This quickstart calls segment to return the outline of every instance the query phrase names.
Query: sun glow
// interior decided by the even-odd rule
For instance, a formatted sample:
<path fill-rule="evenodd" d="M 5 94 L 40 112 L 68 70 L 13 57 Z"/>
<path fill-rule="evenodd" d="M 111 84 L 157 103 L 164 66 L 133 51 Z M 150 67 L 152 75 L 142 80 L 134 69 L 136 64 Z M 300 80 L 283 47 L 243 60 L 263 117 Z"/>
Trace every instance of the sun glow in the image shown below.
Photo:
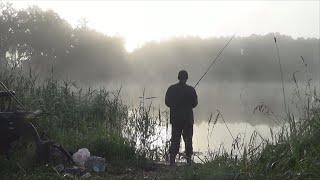
<path fill-rule="evenodd" d="M 228 1 L 224 2 L 220 1 L 188 1 L 184 2 L 180 1 L 171 2 L 167 1 L 154 1 L 150 2 L 144 1 L 121 1 L 117 2 L 113 1 L 14 1 L 13 4 L 15 8 L 25 8 L 32 5 L 36 5 L 44 9 L 52 9 L 74 26 L 79 25 L 79 19 L 84 18 L 88 21 L 89 26 L 108 35 L 119 36 L 124 39 L 126 48 L 129 52 L 149 41 L 156 41 L 168 38 L 174 36 L 197 36 L 201 37 L 222 36 L 227 36 L 235 33 L 239 36 L 246 36 L 252 34 L 265 34 L 271 32 L 278 32 L 296 37 L 319 37 L 319 1 L 292 2 L 288 1 L 283 1 L 279 2 L 273 1 Z"/>

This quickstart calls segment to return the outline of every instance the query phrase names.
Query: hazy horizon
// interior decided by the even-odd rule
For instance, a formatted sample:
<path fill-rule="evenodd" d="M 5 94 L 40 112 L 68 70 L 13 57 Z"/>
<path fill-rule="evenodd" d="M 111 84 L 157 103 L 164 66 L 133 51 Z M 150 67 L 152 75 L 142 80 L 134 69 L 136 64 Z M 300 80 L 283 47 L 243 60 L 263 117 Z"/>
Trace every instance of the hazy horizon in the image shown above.
<path fill-rule="evenodd" d="M 274 1 L 211 1 L 207 2 L 177 1 L 173 2 L 163 1 L 155 1 L 151 2 L 139 1 L 130 2 L 124 1 L 117 2 L 111 1 L 79 1 L 75 3 L 75 1 L 9 1 L 16 8 L 24 8 L 35 5 L 45 10 L 51 9 L 59 14 L 62 18 L 66 20 L 74 27 L 85 21 L 90 27 L 109 36 L 121 37 L 124 42 L 125 48 L 127 52 L 131 52 L 136 49 L 151 41 L 157 42 L 167 40 L 176 37 L 198 37 L 206 39 L 213 37 L 223 37 L 230 36 L 234 34 L 239 37 L 247 37 L 253 34 L 261 35 L 265 35 L 271 32 L 278 32 L 290 36 L 295 39 L 300 37 L 307 38 L 319 38 L 320 32 L 319 24 L 320 20 L 319 16 L 320 10 L 319 1 L 282 1 L 278 2 Z"/>

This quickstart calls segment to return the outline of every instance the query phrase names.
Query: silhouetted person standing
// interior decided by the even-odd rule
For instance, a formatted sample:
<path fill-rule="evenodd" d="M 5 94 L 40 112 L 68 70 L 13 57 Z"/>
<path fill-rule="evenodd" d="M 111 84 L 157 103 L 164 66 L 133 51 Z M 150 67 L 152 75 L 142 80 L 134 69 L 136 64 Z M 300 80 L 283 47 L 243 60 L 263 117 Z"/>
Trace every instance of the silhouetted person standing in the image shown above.
<path fill-rule="evenodd" d="M 175 165 L 175 160 L 176 156 L 179 151 L 181 136 L 182 134 L 185 144 L 185 150 L 187 162 L 189 165 L 191 162 L 191 157 L 193 153 L 192 140 L 193 132 L 193 128 L 194 118 L 192 109 L 198 105 L 197 95 L 195 89 L 191 86 L 187 85 L 186 82 L 188 78 L 188 74 L 185 70 L 181 70 L 178 75 L 179 82 L 169 87 L 166 93 L 165 99 L 165 103 L 170 109 L 170 122 L 172 126 L 171 145 L 169 150 L 170 156 L 170 165 Z"/>

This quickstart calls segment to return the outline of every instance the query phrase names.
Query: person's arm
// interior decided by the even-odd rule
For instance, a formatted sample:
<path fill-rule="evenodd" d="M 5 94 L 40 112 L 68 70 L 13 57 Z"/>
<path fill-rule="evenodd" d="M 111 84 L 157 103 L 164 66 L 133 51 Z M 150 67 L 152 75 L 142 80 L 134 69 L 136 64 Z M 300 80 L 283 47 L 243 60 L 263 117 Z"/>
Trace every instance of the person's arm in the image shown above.
<path fill-rule="evenodd" d="M 166 93 L 165 98 L 165 102 L 166 106 L 171 107 L 172 105 L 172 103 L 171 100 L 172 102 L 171 98 L 172 100 L 170 89 L 170 87 L 169 87 Z"/>
<path fill-rule="evenodd" d="M 197 94 L 194 88 L 192 88 L 192 107 L 194 108 L 198 105 L 198 101 Z"/>

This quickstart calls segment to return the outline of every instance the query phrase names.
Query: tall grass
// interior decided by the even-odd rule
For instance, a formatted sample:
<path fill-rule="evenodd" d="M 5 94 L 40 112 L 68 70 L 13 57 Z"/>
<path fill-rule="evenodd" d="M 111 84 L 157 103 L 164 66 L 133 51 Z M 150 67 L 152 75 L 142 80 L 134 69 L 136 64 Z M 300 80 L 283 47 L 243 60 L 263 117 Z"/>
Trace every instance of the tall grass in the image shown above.
<path fill-rule="evenodd" d="M 39 78 L 30 72 L 25 72 L 17 67 L 10 68 L 6 67 L 1 69 L 0 74 L 0 80 L 10 89 L 15 90 L 18 98 L 28 110 L 35 110 L 39 109 L 43 112 L 40 118 L 34 120 L 33 122 L 39 130 L 40 134 L 43 139 L 51 139 L 63 145 L 67 149 L 72 152 L 84 147 L 88 148 L 93 154 L 105 157 L 109 161 L 129 160 L 131 159 L 142 158 L 154 160 L 160 160 L 165 159 L 168 153 L 168 140 L 162 138 L 163 132 L 160 127 L 166 126 L 166 136 L 168 136 L 168 113 L 158 108 L 154 108 L 151 101 L 146 100 L 145 98 L 141 99 L 140 107 L 131 107 L 124 105 L 121 99 L 121 89 L 110 91 L 103 89 L 81 88 L 77 82 L 56 80 L 52 75 L 44 79 Z"/>
<path fill-rule="evenodd" d="M 132 107 L 128 116 L 127 125 L 124 130 L 124 133 L 128 139 L 132 142 L 137 149 L 138 153 L 147 158 L 151 160 L 158 160 L 156 161 L 167 159 L 168 155 L 169 138 L 168 133 L 168 125 L 169 119 L 167 111 L 163 111 L 159 108 L 155 108 L 152 104 L 152 99 L 146 98 L 145 95 L 145 90 L 144 90 L 138 107 Z M 165 126 L 165 132 L 163 131 Z"/>
<path fill-rule="evenodd" d="M 10 89 L 16 91 L 17 97 L 25 106 L 29 110 L 35 110 L 39 109 L 43 112 L 41 116 L 33 121 L 40 133 L 42 139 L 51 139 L 61 144 L 70 151 L 73 152 L 80 148 L 85 147 L 89 149 L 91 153 L 100 156 L 104 156 L 109 161 L 123 159 L 132 159 L 136 158 L 136 147 L 130 145 L 129 141 L 122 135 L 122 131 L 125 125 L 125 121 L 127 117 L 128 108 L 121 101 L 119 95 L 119 91 L 108 91 L 104 89 L 79 88 L 75 82 L 67 81 L 58 81 L 52 77 L 45 79 L 41 79 L 35 76 L 31 72 L 27 73 L 16 67 L 14 68 L 2 67 L 0 73 L 0 80 Z"/>

